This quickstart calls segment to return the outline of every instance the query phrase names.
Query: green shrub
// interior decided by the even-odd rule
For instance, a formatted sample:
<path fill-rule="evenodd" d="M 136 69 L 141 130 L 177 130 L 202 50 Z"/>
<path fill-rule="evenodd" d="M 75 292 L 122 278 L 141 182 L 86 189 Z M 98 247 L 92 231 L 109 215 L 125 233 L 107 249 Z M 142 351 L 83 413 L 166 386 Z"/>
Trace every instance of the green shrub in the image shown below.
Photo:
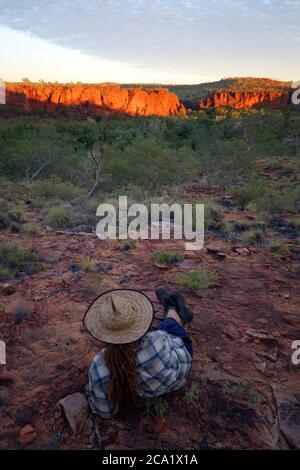
<path fill-rule="evenodd" d="M 192 382 L 190 388 L 186 391 L 185 398 L 190 401 L 198 401 L 200 397 L 200 387 L 198 383 L 196 382 Z"/>
<path fill-rule="evenodd" d="M 9 209 L 8 214 L 7 213 L 8 218 L 11 222 L 20 223 L 20 224 L 25 222 L 25 215 L 23 207 L 19 206 L 21 205 L 17 205 Z"/>
<path fill-rule="evenodd" d="M 126 194 L 128 197 L 128 201 L 132 200 L 133 202 L 138 201 L 142 201 L 147 197 L 148 193 L 144 188 L 143 186 L 138 186 L 132 183 L 128 183 L 124 190 L 123 190 L 118 193 L 122 194 Z"/>
<path fill-rule="evenodd" d="M 247 380 L 243 379 L 237 382 L 232 382 L 226 379 L 222 385 L 223 393 L 226 395 L 235 395 L 241 398 L 246 399 L 249 403 L 257 405 L 263 403 L 264 399 L 258 390 L 252 387 Z"/>
<path fill-rule="evenodd" d="M 28 234 L 31 235 L 35 235 L 39 233 L 41 229 L 41 227 L 38 223 L 32 222 L 30 223 L 28 223 L 23 226 L 23 231 Z"/>
<path fill-rule="evenodd" d="M 22 184 L 18 183 L 14 181 L 9 181 L 1 178 L 0 181 L 0 198 L 6 202 L 6 205 L 10 204 L 8 203 L 13 203 L 17 204 L 21 199 L 22 198 L 24 189 Z M 3 201 L 2 204 L 3 206 Z"/>
<path fill-rule="evenodd" d="M 252 201 L 253 196 L 251 192 L 248 188 L 237 188 L 232 191 L 232 198 L 233 200 L 241 210 L 245 210 L 246 206 Z"/>
<path fill-rule="evenodd" d="M 137 241 L 134 239 L 129 238 L 127 239 L 122 241 L 122 245 L 121 249 L 125 251 L 128 251 L 135 248 L 136 246 Z"/>
<path fill-rule="evenodd" d="M 184 171 L 183 166 L 186 162 L 177 151 L 171 149 L 162 142 L 144 136 L 137 138 L 122 150 L 111 147 L 109 158 L 105 160 L 103 167 L 103 172 L 102 176 L 103 188 L 108 191 L 118 188 L 125 187 L 134 181 L 135 186 L 143 188 L 143 190 L 150 193 L 159 190 L 163 185 L 178 184 L 184 178 Z"/>
<path fill-rule="evenodd" d="M 265 223 L 261 221 L 252 220 L 250 221 L 246 220 L 248 221 L 235 221 L 233 224 L 233 229 L 237 232 L 243 232 L 248 231 L 252 229 L 259 229 L 263 231 L 265 230 Z"/>
<path fill-rule="evenodd" d="M 97 222 L 97 218 L 95 213 L 91 213 L 91 209 L 85 204 L 72 208 L 70 215 L 70 224 L 73 230 L 77 232 L 87 232 L 92 233 L 95 228 Z"/>
<path fill-rule="evenodd" d="M 63 207 L 54 207 L 50 209 L 49 210 L 46 217 L 46 224 L 55 229 L 61 229 L 70 228 L 72 227 L 72 223 L 70 210 Z"/>
<path fill-rule="evenodd" d="M 296 217 L 296 218 L 289 220 L 288 225 L 288 226 L 298 234 L 300 234 L 300 217 Z"/>
<path fill-rule="evenodd" d="M 82 197 L 84 193 L 82 189 L 77 186 L 75 186 L 70 182 L 61 182 L 55 178 L 51 178 L 47 180 L 40 180 L 33 182 L 30 188 L 32 197 L 35 199 L 53 200 L 54 199 L 70 202 L 77 198 Z"/>
<path fill-rule="evenodd" d="M 83 260 L 81 264 L 81 269 L 86 272 L 90 272 L 92 269 L 93 265 L 91 260 L 87 259 L 85 260 Z"/>
<path fill-rule="evenodd" d="M 197 291 L 201 289 L 205 289 L 209 287 L 217 278 L 216 272 L 212 272 L 207 270 L 203 268 L 198 268 L 200 269 L 193 270 L 186 273 L 177 273 L 176 280 L 180 287 L 187 288 L 193 291 Z"/>
<path fill-rule="evenodd" d="M 209 203 L 205 203 L 204 211 L 205 209 L 204 215 L 205 227 L 206 229 L 217 230 L 223 230 L 225 226 L 225 219 L 224 214 L 222 208 L 218 205 L 214 203 L 208 202 Z"/>
<path fill-rule="evenodd" d="M 10 225 L 10 229 L 12 233 L 20 233 L 22 228 L 21 224 L 20 224 L 16 222 L 11 222 Z"/>
<path fill-rule="evenodd" d="M 20 249 L 17 245 L 4 241 L 0 243 L 0 271 L 2 276 L 8 279 L 18 274 L 18 272 L 25 272 L 29 274 L 33 273 L 45 268 L 45 266 L 40 263 L 39 264 L 40 258 L 37 252 L 33 249 Z"/>
<path fill-rule="evenodd" d="M 233 200 L 241 210 L 245 210 L 246 206 L 252 202 L 256 202 L 255 201 L 260 199 L 264 196 L 265 192 L 265 184 L 261 181 L 255 181 L 245 186 L 240 188 L 236 188 L 231 191 L 232 198 Z"/>
<path fill-rule="evenodd" d="M 0 212 L 1 214 L 6 213 L 8 212 L 10 205 L 10 204 L 7 200 L 0 197 Z M 1 184 L 1 179 L 0 181 L 0 186 Z"/>
<path fill-rule="evenodd" d="M 142 399 L 142 406 L 144 410 L 144 414 L 147 416 L 163 418 L 168 410 L 169 406 L 167 401 L 162 397 L 149 397 L 151 398 L 146 398 Z"/>
<path fill-rule="evenodd" d="M 101 202 L 97 199 L 89 199 L 88 201 L 87 199 L 85 206 L 86 212 L 90 215 L 96 216 L 96 212 L 98 207 L 100 203 Z"/>
<path fill-rule="evenodd" d="M 159 251 L 161 252 L 157 252 L 154 254 L 154 258 L 157 263 L 168 265 L 176 264 L 177 263 L 183 261 L 184 257 L 180 254 L 175 252 L 169 251 Z"/>
<path fill-rule="evenodd" d="M 4 215 L 0 214 L 0 229 L 1 229 L 9 227 L 10 223 L 8 217 Z"/>
<path fill-rule="evenodd" d="M 299 208 L 299 204 L 300 198 L 298 190 L 291 188 L 287 187 L 279 190 L 272 189 L 268 191 L 264 197 L 260 198 L 256 201 L 256 205 L 258 210 L 266 212 L 270 214 L 280 214 L 289 212 L 292 213 L 296 213 Z"/>
<path fill-rule="evenodd" d="M 241 239 L 244 244 L 250 245 L 257 246 L 263 243 L 265 240 L 263 231 L 260 229 L 253 229 L 245 231 L 242 235 Z"/>
<path fill-rule="evenodd" d="M 0 282 L 7 280 L 9 280 L 13 278 L 14 277 L 14 273 L 13 270 L 6 268 L 1 268 L 0 266 Z"/>
<path fill-rule="evenodd" d="M 270 249 L 273 253 L 279 256 L 283 255 L 289 251 L 289 245 L 285 242 L 281 240 L 279 240 L 270 245 Z"/>

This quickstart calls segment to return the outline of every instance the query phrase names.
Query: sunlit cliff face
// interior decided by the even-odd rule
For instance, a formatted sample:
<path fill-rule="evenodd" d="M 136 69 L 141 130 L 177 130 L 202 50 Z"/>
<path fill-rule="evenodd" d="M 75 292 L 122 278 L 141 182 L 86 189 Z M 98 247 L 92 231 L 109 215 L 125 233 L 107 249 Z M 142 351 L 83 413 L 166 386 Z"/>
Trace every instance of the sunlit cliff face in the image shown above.
<path fill-rule="evenodd" d="M 287 91 L 274 91 L 272 92 L 260 91 L 240 92 L 226 91 L 222 91 L 216 93 L 209 97 L 204 101 L 200 101 L 200 110 L 206 107 L 211 108 L 217 108 L 227 106 L 236 109 L 244 109 L 261 106 L 267 106 L 273 108 L 279 108 L 288 104 L 290 100 L 290 93 Z"/>
<path fill-rule="evenodd" d="M 55 111 L 62 108 L 72 108 L 79 107 L 96 112 L 119 113 L 132 116 L 143 116 L 145 117 L 153 115 L 162 116 L 173 116 L 185 112 L 185 108 L 179 101 L 176 95 L 164 89 L 121 88 L 117 86 L 79 85 L 47 84 L 6 83 L 6 104 L 12 106 L 21 107 L 28 110 L 37 109 L 42 109 L 46 111 Z"/>
<path fill-rule="evenodd" d="M 117 113 L 132 116 L 148 117 L 154 115 L 164 117 L 181 115 L 186 113 L 186 108 L 179 100 L 176 94 L 162 88 L 123 88 L 119 86 L 109 85 L 63 84 L 37 83 L 6 83 L 6 104 L 28 110 L 43 110 L 53 112 L 63 109 L 75 109 L 85 114 L 91 113 L 96 114 L 113 114 Z M 204 100 L 199 100 L 194 109 L 229 107 L 237 110 L 258 107 L 264 107 L 279 108 L 290 103 L 291 93 L 288 88 L 284 90 L 273 91 L 265 90 L 239 91 L 229 90 L 221 90 L 213 92 Z M 185 103 L 187 108 L 190 106 Z"/>

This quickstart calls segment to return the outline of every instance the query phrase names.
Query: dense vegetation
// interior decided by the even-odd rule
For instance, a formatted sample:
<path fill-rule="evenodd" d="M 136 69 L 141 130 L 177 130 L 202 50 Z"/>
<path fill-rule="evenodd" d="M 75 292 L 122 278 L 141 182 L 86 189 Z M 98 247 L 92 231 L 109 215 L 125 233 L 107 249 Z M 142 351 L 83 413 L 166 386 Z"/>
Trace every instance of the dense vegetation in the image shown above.
<path fill-rule="evenodd" d="M 129 118 L 123 117 L 103 118 L 95 122 L 70 121 L 61 117 L 37 116 L 7 116 L 0 118 L 0 228 L 8 227 L 15 232 L 23 230 L 33 234 L 41 228 L 35 223 L 26 223 L 26 204 L 43 211 L 44 216 L 43 223 L 55 229 L 69 229 L 79 231 L 92 231 L 95 227 L 95 213 L 97 205 L 104 201 L 115 201 L 120 194 L 126 194 L 131 201 L 150 203 L 155 200 L 183 202 L 189 200 L 207 202 L 206 221 L 207 228 L 228 235 L 253 230 L 257 232 L 240 235 L 250 243 L 258 244 L 263 241 L 263 225 L 242 227 L 238 223 L 230 227 L 224 218 L 222 204 L 241 210 L 248 208 L 257 212 L 259 219 L 267 223 L 287 213 L 293 218 L 286 221 L 295 232 L 299 231 L 300 189 L 299 181 L 300 131 L 300 115 L 298 109 L 288 108 L 280 110 L 258 110 L 238 111 L 223 109 L 190 113 L 186 117 L 170 118 Z M 191 194 L 190 188 L 196 189 Z"/>

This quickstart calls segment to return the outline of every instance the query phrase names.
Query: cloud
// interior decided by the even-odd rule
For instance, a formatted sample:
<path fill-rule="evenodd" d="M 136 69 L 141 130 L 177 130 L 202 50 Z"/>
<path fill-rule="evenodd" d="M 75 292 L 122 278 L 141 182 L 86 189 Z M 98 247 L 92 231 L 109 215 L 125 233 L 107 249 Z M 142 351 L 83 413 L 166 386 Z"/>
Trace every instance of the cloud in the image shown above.
<path fill-rule="evenodd" d="M 55 0 L 49 2 L 40 2 L 40 0 L 0 0 L 0 25 L 30 34 L 35 37 L 50 41 L 54 44 L 80 51 L 85 54 L 98 58 L 136 64 L 143 67 L 173 68 L 172 67 L 192 68 L 194 63 L 205 65 L 209 58 L 214 57 L 218 60 L 219 56 L 238 57 L 244 54 L 277 54 L 279 60 L 282 55 L 290 53 L 290 48 L 296 47 L 299 41 L 300 1 L 280 0 Z"/>

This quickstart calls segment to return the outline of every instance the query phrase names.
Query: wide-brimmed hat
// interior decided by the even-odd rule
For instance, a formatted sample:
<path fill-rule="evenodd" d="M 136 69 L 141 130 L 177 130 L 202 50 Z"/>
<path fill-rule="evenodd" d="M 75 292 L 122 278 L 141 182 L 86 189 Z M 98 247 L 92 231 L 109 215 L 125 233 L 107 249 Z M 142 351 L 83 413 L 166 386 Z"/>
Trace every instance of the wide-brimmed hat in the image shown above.
<path fill-rule="evenodd" d="M 142 337 L 149 329 L 153 319 L 154 309 L 151 301 L 144 293 L 131 289 L 114 289 L 100 295 L 89 307 L 84 317 L 83 322 L 84 326 L 94 338 L 107 343 L 116 344 L 122 344 L 134 342 Z"/>

